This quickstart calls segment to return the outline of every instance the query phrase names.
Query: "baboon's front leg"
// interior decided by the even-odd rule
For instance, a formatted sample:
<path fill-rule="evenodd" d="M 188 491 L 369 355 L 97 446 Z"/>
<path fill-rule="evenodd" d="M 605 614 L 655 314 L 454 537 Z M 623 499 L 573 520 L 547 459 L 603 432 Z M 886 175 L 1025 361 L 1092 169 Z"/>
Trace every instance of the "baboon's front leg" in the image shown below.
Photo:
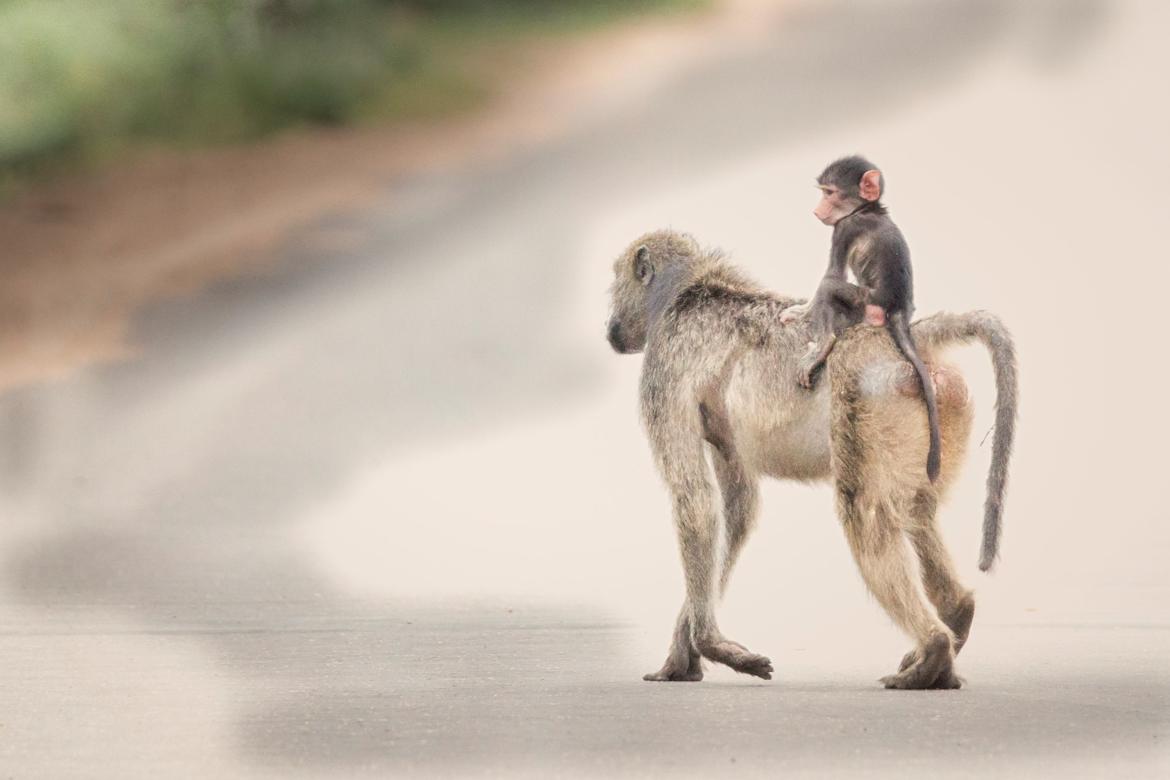
<path fill-rule="evenodd" d="M 695 647 L 703 657 L 729 666 L 739 672 L 769 679 L 773 670 L 770 660 L 723 636 L 719 630 L 714 616 L 715 594 L 718 571 L 716 552 L 716 514 L 701 442 L 697 442 L 695 448 L 684 463 L 667 463 L 665 469 L 674 498 L 675 517 L 687 589 L 687 603 L 690 608 L 691 632 Z"/>
<path fill-rule="evenodd" d="M 643 679 L 647 681 L 701 681 L 703 677 L 701 665 L 701 656 L 692 639 L 690 604 L 684 603 L 677 620 L 668 656 L 662 668 L 656 672 L 645 674 Z"/>

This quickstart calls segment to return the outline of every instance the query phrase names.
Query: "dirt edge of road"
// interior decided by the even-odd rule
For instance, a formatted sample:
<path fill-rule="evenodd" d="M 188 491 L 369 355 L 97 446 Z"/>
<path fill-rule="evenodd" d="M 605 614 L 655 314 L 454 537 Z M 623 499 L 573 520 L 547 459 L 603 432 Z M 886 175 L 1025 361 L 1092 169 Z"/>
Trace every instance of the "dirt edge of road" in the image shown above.
<path fill-rule="evenodd" d="M 533 46 L 522 53 L 520 73 L 489 107 L 471 116 L 410 125 L 291 132 L 259 144 L 191 152 L 145 151 L 123 165 L 98 172 L 66 177 L 32 189 L 0 209 L 0 231 L 7 248 L 0 261 L 6 283 L 0 288 L 0 390 L 67 376 L 92 363 L 131 358 L 135 349 L 128 339 L 133 313 L 152 302 L 195 293 L 218 280 L 275 272 L 276 247 L 284 236 L 331 213 L 368 201 L 396 177 L 489 162 L 554 138 L 575 126 L 584 117 L 602 113 L 637 97 L 678 70 L 746 39 L 779 12 L 778 4 L 759 0 L 726 0 L 709 10 L 681 16 L 632 21 L 600 32 Z"/>

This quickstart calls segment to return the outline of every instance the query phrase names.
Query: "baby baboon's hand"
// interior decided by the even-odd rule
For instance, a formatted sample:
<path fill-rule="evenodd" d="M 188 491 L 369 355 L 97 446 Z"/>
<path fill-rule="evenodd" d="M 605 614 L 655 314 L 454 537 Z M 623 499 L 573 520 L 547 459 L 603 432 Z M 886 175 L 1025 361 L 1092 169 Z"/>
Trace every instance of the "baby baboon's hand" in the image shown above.
<path fill-rule="evenodd" d="M 779 318 L 782 324 L 788 324 L 804 318 L 808 313 L 810 306 L 808 303 L 789 306 L 782 311 Z"/>

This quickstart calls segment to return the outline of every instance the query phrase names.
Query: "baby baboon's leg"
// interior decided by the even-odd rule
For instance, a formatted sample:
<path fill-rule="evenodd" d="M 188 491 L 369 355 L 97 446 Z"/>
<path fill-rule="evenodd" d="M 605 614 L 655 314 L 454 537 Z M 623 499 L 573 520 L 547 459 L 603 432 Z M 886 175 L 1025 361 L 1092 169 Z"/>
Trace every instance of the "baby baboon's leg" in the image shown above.
<path fill-rule="evenodd" d="M 703 677 L 700 654 L 692 641 L 690 605 L 685 600 L 677 620 L 668 656 L 662 668 L 658 671 L 644 675 L 643 679 L 647 681 L 701 681 Z"/>
<path fill-rule="evenodd" d="M 962 683 L 953 675 L 953 651 L 951 634 L 922 596 L 912 574 L 911 559 L 901 530 L 885 504 L 879 501 L 867 500 L 838 484 L 838 506 L 849 544 L 868 588 L 896 624 L 917 640 L 919 657 L 915 663 L 896 674 L 881 678 L 886 688 L 923 689 L 935 687 L 957 687 Z"/>
<path fill-rule="evenodd" d="M 724 637 L 719 631 L 714 614 L 716 578 L 718 574 L 716 556 L 716 515 L 706 461 L 700 443 L 696 446 L 685 462 L 665 463 L 665 473 L 674 498 L 675 516 L 684 568 L 687 590 L 687 600 L 691 610 L 691 626 L 695 645 L 704 658 L 725 664 L 740 672 L 770 679 L 772 669 L 770 660 Z"/>
<path fill-rule="evenodd" d="M 723 502 L 723 511 L 726 533 L 726 546 L 720 574 L 720 596 L 726 591 L 730 575 L 745 542 L 754 526 L 758 504 L 757 481 L 748 475 L 733 450 L 725 455 L 723 450 L 713 449 L 712 459 Z"/>

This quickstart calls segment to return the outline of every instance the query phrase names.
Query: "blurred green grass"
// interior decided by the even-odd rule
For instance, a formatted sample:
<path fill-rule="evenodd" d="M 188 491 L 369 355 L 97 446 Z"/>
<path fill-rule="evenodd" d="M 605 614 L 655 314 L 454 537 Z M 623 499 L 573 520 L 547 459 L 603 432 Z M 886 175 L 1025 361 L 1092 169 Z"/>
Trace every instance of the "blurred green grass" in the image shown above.
<path fill-rule="evenodd" d="M 63 166 L 101 162 L 142 143 L 200 145 L 253 139 L 290 126 L 434 117 L 465 109 L 490 96 L 494 80 L 507 76 L 484 65 L 485 53 L 538 37 L 550 37 L 600 26 L 628 16 L 702 7 L 710 0 L 271 0 L 0 0 L 0 190 Z"/>

